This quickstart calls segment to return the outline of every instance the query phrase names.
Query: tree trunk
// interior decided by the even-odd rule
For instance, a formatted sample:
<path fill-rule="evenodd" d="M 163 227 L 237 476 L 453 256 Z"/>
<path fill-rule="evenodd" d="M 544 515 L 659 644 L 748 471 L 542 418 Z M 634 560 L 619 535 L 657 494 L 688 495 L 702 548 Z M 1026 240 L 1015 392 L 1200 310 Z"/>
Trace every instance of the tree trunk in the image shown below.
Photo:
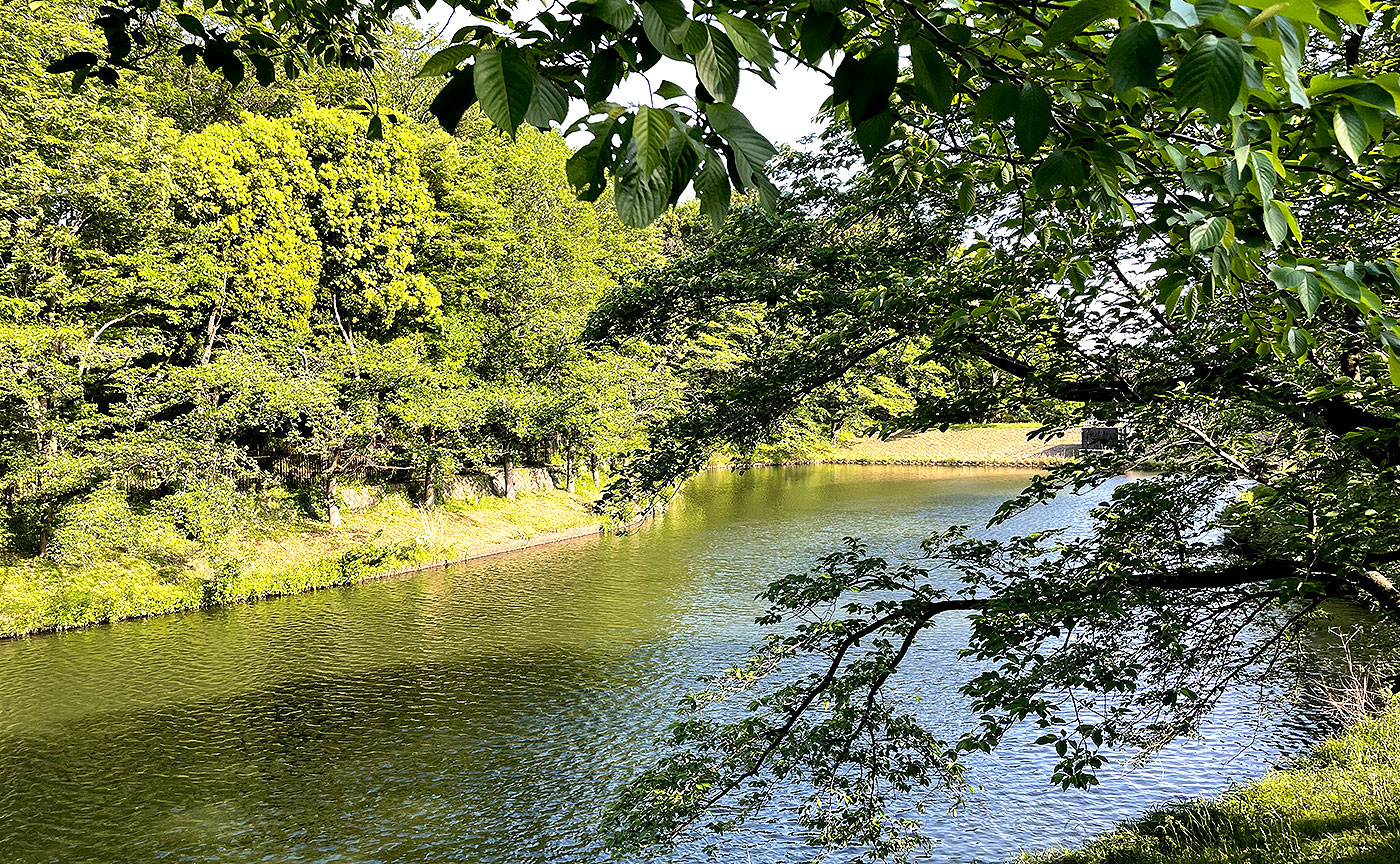
<path fill-rule="evenodd" d="M 592 477 L 592 481 L 595 487 L 600 485 L 600 471 L 599 460 L 596 454 L 591 454 L 589 458 Z"/>
<path fill-rule="evenodd" d="M 507 454 L 502 458 L 503 472 L 503 487 L 504 497 L 508 500 L 515 500 L 516 496 L 512 475 L 512 461 L 511 456 Z"/>
<path fill-rule="evenodd" d="M 426 508 L 431 509 L 435 507 L 437 502 L 437 487 L 435 481 L 435 463 L 430 462 L 425 471 L 424 503 Z"/>
<path fill-rule="evenodd" d="M 566 491 L 571 494 L 575 492 L 575 461 L 573 452 L 570 450 L 566 452 L 565 463 L 565 469 Z"/>
<path fill-rule="evenodd" d="M 220 299 L 211 308 L 206 325 L 206 332 L 205 343 L 200 360 L 200 366 L 207 366 L 211 360 L 214 345 L 221 323 L 221 312 L 224 294 L 221 294 Z M 226 275 L 224 282 L 224 288 L 226 293 L 228 279 Z"/>
<path fill-rule="evenodd" d="M 328 476 L 326 483 L 326 499 L 329 523 L 332 529 L 338 529 L 341 525 L 341 515 L 338 497 L 338 485 L 334 474 Z"/>
<path fill-rule="evenodd" d="M 53 519 L 56 508 L 51 502 L 46 508 L 45 515 L 42 528 L 40 530 L 37 553 L 39 558 L 47 558 L 50 545 L 53 534 Z"/>
<path fill-rule="evenodd" d="M 337 325 L 351 355 L 356 356 L 357 352 L 353 336 L 353 332 L 343 321 L 338 306 L 336 294 L 332 291 L 331 298 L 332 308 Z"/>

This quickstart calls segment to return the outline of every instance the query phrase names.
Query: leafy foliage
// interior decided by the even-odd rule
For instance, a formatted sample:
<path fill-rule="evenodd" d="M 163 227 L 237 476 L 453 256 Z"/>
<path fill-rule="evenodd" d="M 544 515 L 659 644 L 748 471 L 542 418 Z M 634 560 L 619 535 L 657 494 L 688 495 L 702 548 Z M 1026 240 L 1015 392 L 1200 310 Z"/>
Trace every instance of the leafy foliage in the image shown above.
<path fill-rule="evenodd" d="M 670 755 L 621 790 L 605 821 L 619 851 L 659 850 L 689 832 L 729 829 L 771 807 L 798 808 L 814 844 L 857 847 L 869 858 L 910 854 L 922 843 L 917 824 L 900 817 L 936 789 L 957 799 L 965 762 L 1020 734 L 1045 747 L 1059 785 L 1091 787 L 1108 759 L 1150 754 L 1197 727 L 1226 689 L 1286 673 L 1293 635 L 1344 598 L 1400 614 L 1395 578 L 1400 394 L 1365 317 L 1312 289 L 1300 268 L 1266 288 L 1199 298 L 1189 315 L 1164 307 L 1147 279 L 1136 234 L 1087 220 L 1033 240 L 959 216 L 964 190 L 932 182 L 911 188 L 894 165 L 856 172 L 848 158 L 796 160 L 777 218 L 746 210 L 708 247 L 676 261 L 637 301 L 605 303 L 593 330 L 605 334 L 712 328 L 742 302 L 762 302 L 764 319 L 787 327 L 748 341 L 722 376 L 630 472 L 630 495 L 667 494 L 669 478 L 719 442 L 747 442 L 757 430 L 779 425 L 871 358 L 909 353 L 943 370 L 882 422 L 886 428 L 926 428 L 1024 409 L 1047 423 L 1034 433 L 1048 438 L 1070 425 L 1119 424 L 1122 443 L 1040 475 L 982 531 L 959 529 L 930 537 L 922 561 L 889 562 L 856 543 L 768 587 L 770 641 L 691 704 L 672 730 Z M 966 620 L 968 723 L 956 730 L 925 728 L 909 693 L 894 685 L 900 665 L 927 631 Z M 1156 476 L 1119 485 L 1083 532 L 1007 536 L 1014 515 L 1056 495 L 1092 488 L 1146 464 Z M 1366 236 L 1348 239 L 1362 256 L 1394 257 L 1400 240 L 1368 202 L 1339 202 L 1323 181 L 1302 204 L 1306 236 L 1341 236 L 1346 224 L 1368 224 Z M 1309 330 L 1290 348 L 1262 323 L 1283 289 Z M 1015 212 L 1021 190 L 983 189 L 979 200 L 989 213 Z M 1230 225 L 1206 222 L 1195 242 L 1206 249 L 1229 237 Z M 1385 315 L 1397 312 L 1394 289 L 1375 295 Z"/>
<path fill-rule="evenodd" d="M 0 21 L 0 38 L 29 64 L 7 77 L 0 112 L 8 131 L 0 164 L 0 417 L 0 472 L 7 553 L 64 562 L 136 549 L 210 546 L 210 520 L 185 506 L 230 485 L 246 491 L 277 484 L 305 487 L 309 510 L 335 521 L 340 484 L 368 477 L 407 486 L 431 504 L 458 473 L 503 473 L 505 463 L 562 461 L 571 479 L 581 460 L 612 460 L 633 449 L 639 413 L 658 408 L 650 393 L 664 390 L 642 358 L 624 351 L 589 351 L 577 341 L 587 310 L 621 275 L 657 260 L 653 237 L 620 225 L 609 207 L 576 201 L 564 173 L 569 151 L 557 137 L 527 130 L 510 143 L 472 111 L 455 138 L 403 118 L 372 136 L 365 114 L 302 100 L 258 112 L 166 114 L 173 84 L 161 75 L 124 77 L 105 97 L 89 87 L 74 93 L 42 69 L 47 43 L 87 45 L 97 36 L 61 8 L 33 7 Z M 189 83 L 189 103 L 210 97 L 200 80 Z"/>

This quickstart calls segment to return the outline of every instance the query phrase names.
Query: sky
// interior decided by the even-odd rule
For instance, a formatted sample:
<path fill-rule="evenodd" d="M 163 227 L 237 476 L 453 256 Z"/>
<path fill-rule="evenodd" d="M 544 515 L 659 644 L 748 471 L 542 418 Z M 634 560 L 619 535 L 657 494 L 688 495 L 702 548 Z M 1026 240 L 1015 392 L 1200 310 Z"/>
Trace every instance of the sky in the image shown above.
<path fill-rule="evenodd" d="M 747 116 L 754 127 L 776 145 L 795 144 L 802 138 L 821 129 L 812 119 L 829 93 L 827 78 L 819 73 L 786 62 L 774 71 L 775 88 L 751 74 L 743 74 L 734 105 Z M 649 103 L 650 87 L 658 86 L 664 80 L 669 80 L 693 93 L 697 82 L 692 66 L 663 57 L 643 78 L 635 74 L 614 94 L 613 101 L 625 104 Z M 441 2 L 425 15 L 419 26 L 434 31 L 445 30 L 445 38 L 449 38 L 453 28 L 447 25 L 453 10 Z M 467 23 L 466 16 L 459 12 L 450 25 L 462 26 Z M 516 10 L 519 15 L 529 14 L 526 3 L 522 3 Z M 588 139 L 583 135 L 573 144 L 580 144 Z M 570 114 L 570 121 L 578 115 Z"/>

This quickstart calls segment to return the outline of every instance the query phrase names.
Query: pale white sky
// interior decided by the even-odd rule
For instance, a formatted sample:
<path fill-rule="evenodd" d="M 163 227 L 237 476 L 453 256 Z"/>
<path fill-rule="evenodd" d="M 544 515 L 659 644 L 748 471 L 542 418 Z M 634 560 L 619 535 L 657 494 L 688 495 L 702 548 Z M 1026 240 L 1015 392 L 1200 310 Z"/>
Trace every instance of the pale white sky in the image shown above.
<path fill-rule="evenodd" d="M 776 145 L 795 144 L 799 139 L 821 129 L 812 119 L 829 93 L 829 86 L 825 77 L 815 71 L 785 63 L 774 72 L 776 89 L 752 74 L 743 74 L 734 105 L 744 112 L 756 129 Z M 646 76 L 653 88 L 665 80 L 670 80 L 693 94 L 696 82 L 693 66 L 663 58 Z M 633 76 L 613 95 L 613 101 L 625 104 L 648 102 L 648 85 L 638 76 Z M 419 23 L 420 27 L 436 31 L 443 29 L 454 10 L 446 4 L 439 3 Z M 466 15 L 458 13 L 446 29 L 444 38 L 450 38 L 453 28 L 467 24 Z M 528 0 L 516 9 L 518 15 L 528 14 Z M 577 118 L 576 107 L 569 120 Z"/>

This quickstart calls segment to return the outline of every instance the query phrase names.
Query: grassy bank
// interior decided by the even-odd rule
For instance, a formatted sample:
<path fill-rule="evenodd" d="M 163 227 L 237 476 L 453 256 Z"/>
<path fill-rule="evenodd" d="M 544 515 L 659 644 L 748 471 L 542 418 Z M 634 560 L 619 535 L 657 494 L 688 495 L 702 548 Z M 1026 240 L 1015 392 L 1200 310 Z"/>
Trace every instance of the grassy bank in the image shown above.
<path fill-rule="evenodd" d="M 1215 800 L 1187 802 L 1157 810 L 1097 839 L 1083 849 L 1048 853 L 1023 859 L 1023 864 L 1300 864 L 1393 864 L 1400 861 L 1400 697 L 1393 697 L 1385 710 L 1353 727 L 1338 738 L 1327 741 L 1293 767 L 1274 771 Z"/>
<path fill-rule="evenodd" d="M 597 520 L 580 497 L 554 492 L 521 493 L 515 502 L 483 497 L 473 502 L 451 502 L 432 511 L 421 510 L 401 498 L 390 498 L 367 510 L 346 513 L 341 528 L 332 532 L 325 523 L 301 517 L 289 508 L 265 507 L 259 518 L 246 517 L 212 543 L 155 531 L 133 532 L 138 539 L 81 560 L 18 559 L 0 563 L 0 637 L 75 628 L 120 619 L 146 616 L 355 583 L 421 562 L 451 560 L 539 535 L 595 524 Z M 99 524 L 93 530 L 113 533 Z"/>
<path fill-rule="evenodd" d="M 1073 457 L 1081 441 L 1080 430 L 1071 430 L 1063 437 L 1050 440 L 1027 440 L 1027 436 L 1038 424 L 994 424 L 952 427 L 946 431 L 897 434 L 882 440 L 875 438 L 860 439 L 832 452 L 826 461 L 866 464 L 990 465 L 1023 466 L 1041 466 L 1061 463 Z"/>
<path fill-rule="evenodd" d="M 952 426 L 946 431 L 897 433 L 884 439 L 872 437 L 837 442 L 811 442 L 798 447 L 763 447 L 754 454 L 754 464 L 834 463 L 839 464 L 907 464 L 911 465 L 1040 467 L 1062 463 L 1074 457 L 1081 442 L 1081 430 L 1071 429 L 1062 437 L 1048 441 L 1027 439 L 1027 435 L 1040 426 L 1034 423 L 1001 423 Z M 711 461 L 716 465 L 729 465 L 738 461 L 733 454 L 721 454 Z"/>

